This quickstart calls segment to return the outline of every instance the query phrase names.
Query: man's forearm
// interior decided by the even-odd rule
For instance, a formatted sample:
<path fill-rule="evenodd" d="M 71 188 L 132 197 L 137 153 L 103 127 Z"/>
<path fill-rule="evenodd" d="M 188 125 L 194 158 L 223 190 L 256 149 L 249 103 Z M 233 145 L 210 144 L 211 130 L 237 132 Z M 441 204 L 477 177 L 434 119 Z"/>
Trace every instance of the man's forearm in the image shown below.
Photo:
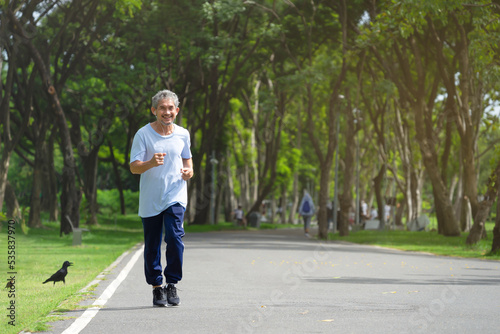
<path fill-rule="evenodd" d="M 142 161 L 136 160 L 130 164 L 130 171 L 134 174 L 141 174 L 154 167 L 151 161 Z"/>
<path fill-rule="evenodd" d="M 193 165 L 191 157 L 190 159 L 183 159 L 183 168 L 181 169 L 182 177 L 183 179 L 187 181 L 189 179 L 193 176 Z"/>
<path fill-rule="evenodd" d="M 150 169 L 154 167 L 159 166 L 164 164 L 164 158 L 166 154 L 167 153 L 154 153 L 153 157 L 148 161 L 143 161 L 137 160 L 131 163 L 130 166 L 130 171 L 134 174 L 141 174 Z"/>

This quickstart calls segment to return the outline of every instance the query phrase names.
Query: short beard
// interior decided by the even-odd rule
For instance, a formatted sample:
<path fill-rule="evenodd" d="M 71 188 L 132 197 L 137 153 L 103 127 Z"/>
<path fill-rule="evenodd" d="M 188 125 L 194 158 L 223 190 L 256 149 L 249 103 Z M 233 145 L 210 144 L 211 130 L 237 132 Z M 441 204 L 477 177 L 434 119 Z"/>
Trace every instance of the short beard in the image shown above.
<path fill-rule="evenodd" d="M 161 125 L 166 126 L 171 126 L 173 123 L 173 119 L 170 123 L 166 123 L 162 120 L 161 119 L 157 120 L 159 121 Z"/>

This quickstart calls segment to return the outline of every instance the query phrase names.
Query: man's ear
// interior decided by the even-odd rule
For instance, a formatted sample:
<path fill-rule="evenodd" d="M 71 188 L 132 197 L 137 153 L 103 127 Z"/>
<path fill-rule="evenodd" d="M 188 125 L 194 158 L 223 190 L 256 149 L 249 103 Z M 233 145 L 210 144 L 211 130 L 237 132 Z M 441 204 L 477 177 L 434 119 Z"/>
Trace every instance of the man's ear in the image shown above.
<path fill-rule="evenodd" d="M 154 116 L 156 116 L 156 111 L 154 107 L 151 107 L 151 111 Z"/>

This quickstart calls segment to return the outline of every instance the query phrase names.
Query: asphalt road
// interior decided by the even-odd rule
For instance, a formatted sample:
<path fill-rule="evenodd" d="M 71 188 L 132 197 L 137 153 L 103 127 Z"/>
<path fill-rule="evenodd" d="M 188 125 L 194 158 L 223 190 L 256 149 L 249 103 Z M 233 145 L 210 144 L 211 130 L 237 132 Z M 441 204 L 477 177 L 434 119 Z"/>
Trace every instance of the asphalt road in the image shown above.
<path fill-rule="evenodd" d="M 185 237 L 184 278 L 177 286 L 182 305 L 176 307 L 158 308 L 152 306 L 152 291 L 144 280 L 142 255 L 135 248 L 108 274 L 95 291 L 97 297 L 111 285 L 134 255 L 140 255 L 127 276 L 121 275 L 123 281 L 85 327 L 71 333 L 319 333 L 500 333 L 500 281 L 499 272 L 500 262 L 443 257 L 342 243 L 324 243 L 305 238 L 300 230 L 252 231 L 189 234 Z M 74 311 L 67 314 L 71 319 L 54 323 L 51 333 L 63 333 L 84 311 Z"/>

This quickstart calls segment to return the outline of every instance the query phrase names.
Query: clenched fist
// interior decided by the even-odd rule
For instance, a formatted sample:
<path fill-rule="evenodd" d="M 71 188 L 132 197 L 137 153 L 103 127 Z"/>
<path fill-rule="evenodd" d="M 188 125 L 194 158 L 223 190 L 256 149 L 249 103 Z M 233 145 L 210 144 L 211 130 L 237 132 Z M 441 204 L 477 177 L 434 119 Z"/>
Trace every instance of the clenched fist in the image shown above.
<path fill-rule="evenodd" d="M 155 153 L 151 160 L 150 160 L 154 167 L 165 164 L 164 163 L 164 158 L 166 155 L 166 153 Z"/>
<path fill-rule="evenodd" d="M 182 179 L 185 180 L 186 180 L 190 179 L 193 175 L 193 169 L 191 168 L 181 168 Z"/>

